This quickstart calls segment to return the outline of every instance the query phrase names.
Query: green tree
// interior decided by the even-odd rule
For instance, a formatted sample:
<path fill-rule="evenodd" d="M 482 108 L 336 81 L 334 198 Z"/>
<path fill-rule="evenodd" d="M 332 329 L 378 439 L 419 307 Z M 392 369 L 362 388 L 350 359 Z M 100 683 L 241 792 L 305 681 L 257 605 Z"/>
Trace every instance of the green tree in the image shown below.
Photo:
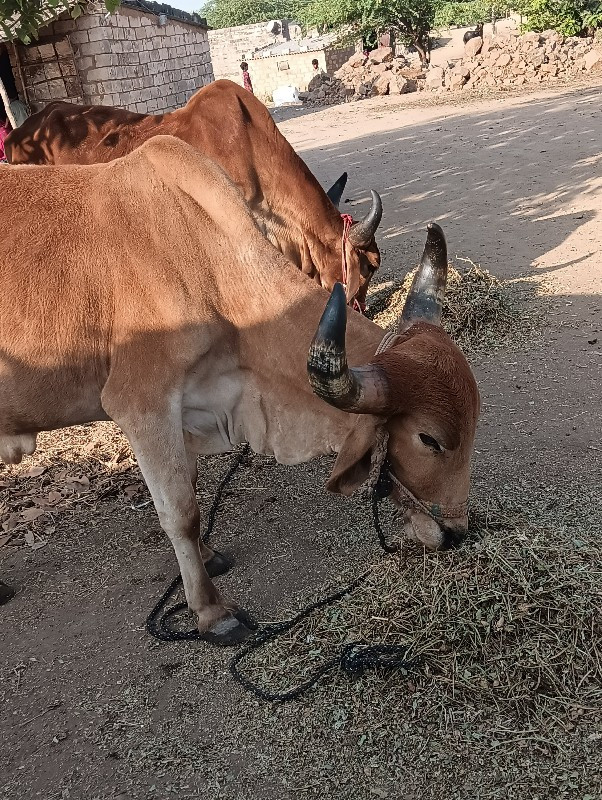
<path fill-rule="evenodd" d="M 361 37 L 368 37 L 375 31 L 393 31 L 398 41 L 415 47 L 423 63 L 428 62 L 430 50 L 429 34 L 434 25 L 436 7 L 441 0 L 310 0 L 301 13 L 302 21 L 308 25 L 318 26 L 322 29 L 330 29 L 339 30 L 344 38 L 349 39 Z"/>
<path fill-rule="evenodd" d="M 72 4 L 65 0 L 0 0 L 0 29 L 7 40 L 19 39 L 25 43 L 29 43 L 31 39 L 36 38 L 38 32 L 49 20 L 54 18 L 64 11 L 69 11 L 74 18 L 80 17 L 84 7 L 84 2 Z M 104 0 L 107 10 L 113 13 L 119 5 L 120 0 Z"/>
<path fill-rule="evenodd" d="M 602 3 L 589 0 L 516 0 L 513 4 L 514 9 L 525 18 L 523 26 L 524 30 L 542 31 L 552 29 L 565 36 L 573 36 L 584 32 L 593 33 L 595 29 L 602 25 Z"/>
<path fill-rule="evenodd" d="M 285 19 L 296 19 L 300 7 L 304 4 L 303 0 L 208 0 L 200 13 L 206 18 L 210 26 L 214 28 L 223 28 L 272 20 Z"/>
<path fill-rule="evenodd" d="M 444 2 L 436 9 L 435 24 L 437 28 L 449 28 L 452 24 L 462 27 L 480 23 L 490 22 L 494 16 L 498 20 L 504 13 L 508 4 L 501 4 L 496 0 L 460 0 L 460 2 Z"/>

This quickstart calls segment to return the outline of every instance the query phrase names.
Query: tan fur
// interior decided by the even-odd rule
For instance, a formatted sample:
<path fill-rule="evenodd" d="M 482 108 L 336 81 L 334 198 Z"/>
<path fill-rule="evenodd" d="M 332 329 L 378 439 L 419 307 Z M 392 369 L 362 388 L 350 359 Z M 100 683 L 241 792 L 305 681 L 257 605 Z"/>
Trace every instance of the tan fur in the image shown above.
<path fill-rule="evenodd" d="M 299 463 L 324 453 L 340 452 L 331 487 L 345 494 L 362 480 L 363 460 L 373 444 L 376 425 L 384 421 L 390 432 L 389 452 L 396 473 L 420 499 L 457 504 L 466 498 L 479 395 L 463 355 L 439 328 L 416 325 L 394 347 L 374 359 L 387 374 L 391 391 L 390 410 L 384 418 L 355 416 L 330 407 L 312 393 L 305 371 L 308 349 L 329 294 L 308 280 L 264 238 L 237 188 L 214 163 L 174 137 L 156 137 L 128 156 L 105 165 L 57 167 L 4 167 L 0 172 L 0 189 L 10 223 L 0 243 L 0 455 L 13 462 L 33 450 L 37 432 L 98 419 L 113 419 L 127 435 L 152 495 L 161 524 L 172 541 L 184 579 L 186 595 L 202 632 L 210 629 L 234 607 L 216 591 L 203 566 L 210 554 L 199 547 L 199 513 L 192 486 L 195 454 L 224 452 L 243 441 L 285 463 Z M 382 329 L 358 314 L 349 314 L 349 364 L 369 364 L 382 336 Z M 420 430 L 443 436 L 448 452 L 434 456 L 416 440 Z M 419 518 L 411 520 L 415 529 L 437 547 L 442 535 Z"/>
<path fill-rule="evenodd" d="M 257 222 L 273 244 L 305 273 L 329 290 L 342 278 L 342 245 L 343 225 L 340 215 L 305 164 L 278 130 L 265 106 L 252 94 L 231 81 L 219 80 L 198 91 L 182 109 L 162 115 L 141 115 L 120 108 L 76 105 L 60 101 L 51 103 L 10 134 L 5 144 L 8 161 L 13 164 L 89 164 L 106 162 L 122 157 L 155 135 L 175 135 L 219 164 L 242 191 Z M 364 304 L 370 279 L 381 260 L 374 240 L 365 250 L 357 250 L 347 243 L 348 283 L 348 300 L 357 299 Z"/>

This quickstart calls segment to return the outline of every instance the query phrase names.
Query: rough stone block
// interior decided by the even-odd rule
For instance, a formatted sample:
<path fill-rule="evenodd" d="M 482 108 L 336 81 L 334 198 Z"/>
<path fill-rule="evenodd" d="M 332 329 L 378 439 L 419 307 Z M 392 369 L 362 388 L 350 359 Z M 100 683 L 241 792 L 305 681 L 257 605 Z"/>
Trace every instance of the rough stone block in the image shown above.
<path fill-rule="evenodd" d="M 474 58 L 482 50 L 483 46 L 483 39 L 478 36 L 474 37 L 467 42 L 464 48 L 464 54 L 466 58 Z"/>

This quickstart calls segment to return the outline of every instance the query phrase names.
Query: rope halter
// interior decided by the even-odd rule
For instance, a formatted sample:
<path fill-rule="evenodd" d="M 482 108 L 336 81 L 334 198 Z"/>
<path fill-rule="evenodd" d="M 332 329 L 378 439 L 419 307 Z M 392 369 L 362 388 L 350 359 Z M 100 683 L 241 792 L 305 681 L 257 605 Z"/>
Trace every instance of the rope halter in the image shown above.
<path fill-rule="evenodd" d="M 348 272 L 348 268 L 345 243 L 348 241 L 349 231 L 354 222 L 353 217 L 350 215 L 344 213 L 340 215 L 343 222 L 342 247 L 342 283 L 346 293 L 347 292 Z M 353 304 L 353 309 L 362 314 L 366 311 L 366 307 L 365 303 L 361 303 L 356 299 L 354 297 Z"/>
<path fill-rule="evenodd" d="M 468 502 L 466 501 L 455 506 L 448 506 L 437 503 L 432 503 L 419 499 L 403 484 L 397 479 L 392 470 L 388 455 L 389 433 L 383 423 L 376 427 L 376 442 L 372 452 L 370 469 L 368 477 L 359 489 L 360 493 L 382 499 L 389 496 L 395 487 L 399 492 L 398 502 L 402 510 L 414 510 L 423 513 L 438 524 L 450 519 L 455 519 L 466 516 L 468 509 Z M 388 331 L 383 337 L 375 353 L 376 356 L 390 347 L 398 334 Z"/>

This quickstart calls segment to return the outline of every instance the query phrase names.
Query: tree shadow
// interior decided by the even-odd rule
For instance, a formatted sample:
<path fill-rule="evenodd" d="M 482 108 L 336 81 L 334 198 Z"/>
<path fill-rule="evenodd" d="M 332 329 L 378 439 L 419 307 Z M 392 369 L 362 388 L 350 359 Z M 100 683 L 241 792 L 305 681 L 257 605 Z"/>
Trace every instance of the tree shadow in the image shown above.
<path fill-rule="evenodd" d="M 385 213 L 381 231 L 382 246 L 397 246 L 409 237 L 409 251 L 413 253 L 428 221 L 437 220 L 447 233 L 451 258 L 459 252 L 504 277 L 553 272 L 584 259 L 584 255 L 574 259 L 565 245 L 569 238 L 593 220 L 597 211 L 587 208 L 587 200 L 600 192 L 599 172 L 602 165 L 602 114 L 599 87 L 541 99 L 526 98 L 522 103 L 494 110 L 448 109 L 419 124 L 398 122 L 392 117 L 390 130 L 351 137 L 336 143 L 300 149 L 300 154 L 314 172 L 323 175 L 348 170 L 351 202 L 365 201 L 369 187 L 381 192 Z M 537 262 L 545 256 L 548 263 L 543 269 Z"/>

